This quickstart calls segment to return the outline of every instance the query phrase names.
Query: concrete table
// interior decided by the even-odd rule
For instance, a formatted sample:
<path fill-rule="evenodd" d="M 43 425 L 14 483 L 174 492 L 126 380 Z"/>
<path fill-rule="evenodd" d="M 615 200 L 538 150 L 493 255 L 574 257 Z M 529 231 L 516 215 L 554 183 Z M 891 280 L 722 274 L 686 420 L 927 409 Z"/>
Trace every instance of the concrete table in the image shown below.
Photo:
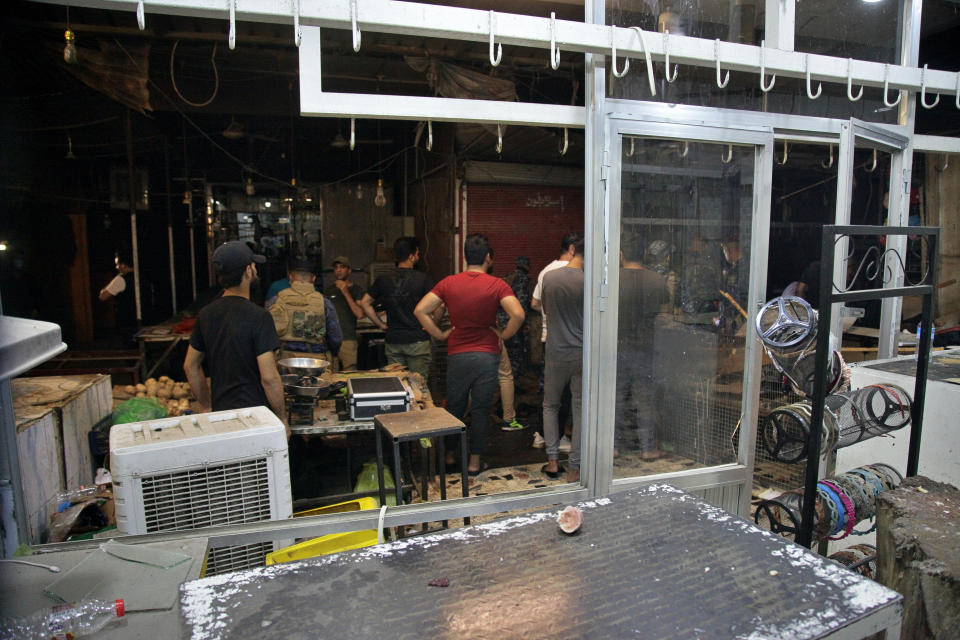
<path fill-rule="evenodd" d="M 555 524 L 557 508 L 345 553 L 190 582 L 182 588 L 184 636 L 211 638 L 497 638 L 705 638 L 860 638 L 882 630 L 898 638 L 902 603 L 901 595 L 668 485 L 656 485 L 581 503 L 585 521 L 578 534 L 564 535 Z M 431 579 L 448 578 L 448 588 L 428 586 Z"/>

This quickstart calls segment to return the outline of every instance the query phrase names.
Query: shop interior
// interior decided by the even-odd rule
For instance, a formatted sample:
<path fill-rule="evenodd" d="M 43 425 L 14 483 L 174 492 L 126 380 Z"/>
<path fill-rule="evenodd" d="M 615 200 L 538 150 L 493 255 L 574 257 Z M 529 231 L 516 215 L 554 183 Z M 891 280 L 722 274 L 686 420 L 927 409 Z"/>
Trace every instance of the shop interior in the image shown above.
<path fill-rule="evenodd" d="M 491 273 L 532 294 L 539 273 L 562 253 L 564 233 L 586 234 L 584 422 L 576 435 L 568 391 L 561 407 L 560 465 L 569 464 L 570 438 L 580 437 L 591 475 L 575 482 L 545 471 L 542 316 L 524 300 L 526 317 L 494 396 L 481 471 L 468 476 L 464 459 L 440 475 L 437 437 L 409 438 L 394 450 L 373 423 L 354 421 L 344 390 L 351 378 L 397 378 L 415 409 L 444 409 L 447 401 L 447 345 L 433 339 L 428 377 L 390 366 L 383 332 L 366 316 L 356 323 L 357 371 L 339 372 L 335 362 L 295 374 L 284 391 L 292 437 L 288 440 L 289 516 L 340 516 L 314 522 L 312 535 L 270 535 L 211 550 L 206 576 L 272 563 L 294 542 L 357 529 L 349 511 L 456 500 L 456 506 L 396 518 L 393 533 L 400 537 L 492 520 L 506 513 L 674 478 L 707 501 L 777 531 L 776 516 L 756 514 L 764 499 L 805 485 L 803 456 L 775 444 L 805 396 L 761 347 L 754 324 L 763 302 L 795 294 L 818 310 L 822 228 L 834 223 L 849 188 L 848 225 L 887 225 L 891 185 L 900 170 L 910 175 L 905 196 L 909 227 L 941 227 L 937 270 L 929 274 L 926 236 L 907 236 L 900 257 L 906 284 L 935 282 L 934 347 L 950 347 L 960 334 L 956 212 L 960 155 L 917 150 L 905 155 L 880 144 L 857 143 L 844 176 L 837 122 L 855 121 L 899 131 L 904 116 L 883 88 L 868 86 L 858 101 L 851 86 L 824 81 L 813 101 L 809 79 L 724 69 L 673 62 L 614 58 L 598 71 L 580 52 L 564 51 L 557 65 L 542 47 L 509 44 L 494 65 L 494 43 L 365 30 L 360 48 L 349 28 L 319 28 L 323 92 L 364 95 L 391 114 L 391 103 L 409 97 L 588 107 L 604 97 L 614 118 L 631 104 L 698 109 L 748 134 L 683 134 L 641 122 L 599 134 L 586 128 L 418 117 L 318 117 L 302 113 L 303 53 L 288 23 L 178 15 L 148 10 L 142 28 L 134 12 L 102 9 L 97 3 L 16 1 L 5 4 L 0 53 L 3 101 L 0 237 L 0 312 L 5 316 L 58 324 L 66 350 L 17 377 L 12 397 L 21 468 L 40 468 L 26 490 L 28 523 L 20 541 L 33 546 L 97 539 L 113 516 L 58 527 L 48 512 L 59 497 L 92 484 L 98 468 L 113 471 L 111 418 L 123 403 L 152 395 L 172 419 L 197 410 L 183 369 L 196 314 L 221 293 L 211 257 L 218 246 L 238 239 L 266 258 L 249 299 L 264 306 L 269 285 L 285 277 L 294 258 L 314 264 L 317 290 L 335 287 L 334 261 L 348 258 L 348 280 L 364 291 L 396 269 L 395 241 L 410 236 L 419 242 L 419 269 L 435 283 L 466 268 L 462 245 L 469 234 L 484 233 L 494 251 Z M 903 1 L 849 6 L 796 1 L 795 51 L 894 65 L 901 60 Z M 769 39 L 763 2 L 649 2 L 609 0 L 599 10 L 606 24 L 721 42 L 760 46 Z M 923 2 L 917 67 L 957 71 L 960 10 L 954 1 Z M 887 302 L 857 302 L 857 314 L 840 317 L 837 350 L 847 364 L 883 358 Z M 583 2 L 425 2 L 479 10 L 494 12 L 583 22 Z M 254 498 L 231 502 L 236 519 L 159 521 L 128 533 L 141 534 L 282 519 Z M 960 112 L 946 92 L 932 109 L 916 107 L 906 135 L 957 137 Z M 631 323 L 630 265 L 656 272 L 664 285 L 653 314 Z M 843 262 L 848 289 L 872 287 L 876 248 L 865 240 L 851 242 Z M 895 344 L 899 354 L 914 353 L 925 300 L 911 295 L 900 302 Z M 124 259 L 134 261 L 134 317 L 123 318 L 118 302 L 98 296 Z M 86 413 L 75 434 L 39 432 L 47 412 L 80 401 Z M 825 123 L 807 131 L 771 125 L 765 141 L 737 113 Z M 325 376 L 337 389 L 319 394 L 302 376 Z M 609 286 L 620 323 L 601 315 Z M 602 154 L 612 155 L 609 184 L 594 164 Z M 601 180 L 616 196 L 596 195 Z"/>

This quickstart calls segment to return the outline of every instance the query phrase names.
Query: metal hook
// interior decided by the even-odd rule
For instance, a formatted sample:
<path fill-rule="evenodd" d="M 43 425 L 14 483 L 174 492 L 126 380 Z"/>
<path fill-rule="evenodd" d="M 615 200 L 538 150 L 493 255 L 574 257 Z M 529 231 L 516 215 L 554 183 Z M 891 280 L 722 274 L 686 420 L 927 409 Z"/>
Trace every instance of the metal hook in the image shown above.
<path fill-rule="evenodd" d="M 767 93 L 774 87 L 776 79 L 776 74 L 772 74 L 769 86 L 765 84 L 765 40 L 762 40 L 760 50 L 760 64 L 761 70 L 760 87 L 762 92 Z"/>
<path fill-rule="evenodd" d="M 350 132 L 349 149 L 352 151 L 355 147 L 355 118 L 351 118 L 350 123 L 351 127 Z"/>
<path fill-rule="evenodd" d="M 644 31 L 640 27 L 634 26 L 632 28 L 638 35 L 645 56 L 648 75 L 648 80 L 652 96 L 656 96 L 656 87 L 652 61 L 645 37 Z"/>
<path fill-rule="evenodd" d="M 726 87 L 730 80 L 730 73 L 728 70 L 724 79 L 721 83 L 721 69 L 719 52 L 720 40 L 718 37 L 715 41 L 716 78 L 717 86 L 722 89 Z"/>
<path fill-rule="evenodd" d="M 684 141 L 683 144 L 682 150 L 679 154 L 679 157 L 682 158 L 687 156 L 689 152 L 689 141 Z"/>
<path fill-rule="evenodd" d="M 228 0 L 229 10 L 229 23 L 228 44 L 230 50 L 234 50 L 236 42 L 236 0 Z"/>
<path fill-rule="evenodd" d="M 427 123 L 428 132 L 428 136 L 426 146 L 426 151 L 431 151 L 433 144 L 432 121 L 428 120 Z"/>
<path fill-rule="evenodd" d="M 141 31 L 145 30 L 145 11 L 144 4 L 143 0 L 139 0 L 137 5 L 136 14 L 138 26 Z"/>
<path fill-rule="evenodd" d="M 936 93 L 936 98 L 933 103 L 927 105 L 925 92 L 926 90 L 925 77 L 927 69 L 928 64 L 925 64 L 922 71 L 921 78 L 921 105 L 927 109 L 931 109 L 938 104 L 940 99 L 940 95 Z"/>
<path fill-rule="evenodd" d="M 361 43 L 361 33 L 358 27 L 358 7 L 357 0 L 351 0 L 351 20 L 353 44 L 353 49 L 356 53 L 360 51 Z"/>
<path fill-rule="evenodd" d="M 872 165 L 868 168 L 864 168 L 865 172 L 869 173 L 873 173 L 877 167 L 877 150 L 874 148 L 873 153 Z"/>
<path fill-rule="evenodd" d="M 563 156 L 565 155 L 568 149 L 568 128 L 564 127 L 564 139 L 562 147 L 560 149 L 560 155 Z"/>
<path fill-rule="evenodd" d="M 496 152 L 498 155 L 502 153 L 503 146 L 502 129 L 501 124 L 499 123 L 497 124 L 498 140 L 495 147 Z"/>
<path fill-rule="evenodd" d="M 626 157 L 631 157 L 634 155 L 635 151 L 634 145 L 635 139 L 631 137 L 630 140 L 630 147 L 629 151 L 626 155 L 628 156 Z"/>
<path fill-rule="evenodd" d="M 957 77 L 956 88 L 955 92 L 956 94 L 956 98 L 955 103 L 957 108 L 960 109 L 960 72 L 958 72 Z"/>
<path fill-rule="evenodd" d="M 789 155 L 789 148 L 788 143 L 785 139 L 783 143 L 784 150 L 783 159 L 782 161 L 776 160 L 776 164 L 783 167 L 787 163 Z"/>
<path fill-rule="evenodd" d="M 733 146 L 731 143 L 728 147 L 727 153 L 723 155 L 721 159 L 724 164 L 727 164 L 731 162 L 733 158 Z"/>
<path fill-rule="evenodd" d="M 848 59 L 847 90 L 848 99 L 853 102 L 860 100 L 863 96 L 864 91 L 864 87 L 862 85 L 858 94 L 855 97 L 852 92 L 852 76 L 851 69 L 852 59 Z"/>
<path fill-rule="evenodd" d="M 301 42 L 300 13 L 300 0 L 291 0 L 293 7 L 293 15 L 295 34 L 295 44 L 299 49 Z"/>
<path fill-rule="evenodd" d="M 616 27 L 612 24 L 610 29 L 611 33 L 611 46 L 612 50 L 611 54 L 612 64 L 612 72 L 615 78 L 621 78 L 626 75 L 630 67 L 630 62 L 629 57 L 625 57 L 625 64 L 622 71 L 618 71 L 617 66 L 617 53 L 615 41 L 615 33 Z"/>
<path fill-rule="evenodd" d="M 821 166 L 826 169 L 830 169 L 834 164 L 834 146 L 832 143 L 829 147 L 829 162 L 825 162 L 821 161 Z"/>
<path fill-rule="evenodd" d="M 550 63 L 552 70 L 557 70 L 559 66 L 560 56 L 559 48 L 556 44 L 556 25 L 555 12 L 551 12 L 551 25 L 550 23 L 551 37 Z"/>
<path fill-rule="evenodd" d="M 943 172 L 948 168 L 949 164 L 949 154 L 940 154 L 943 161 L 943 165 L 935 165 L 935 169 L 939 172 Z"/>
<path fill-rule="evenodd" d="M 502 45 L 498 43 L 496 58 L 494 55 L 494 40 L 495 22 L 494 11 L 490 9 L 489 16 L 489 55 L 491 66 L 496 67 L 500 64 L 502 57 Z"/>
<path fill-rule="evenodd" d="M 669 35 L 669 30 L 665 29 L 664 32 L 663 42 L 665 57 L 665 79 L 668 83 L 672 83 L 677 79 L 678 73 L 678 65 L 674 65 L 674 71 L 671 78 L 670 71 Z"/>
<path fill-rule="evenodd" d="M 806 76 L 806 87 L 808 98 L 812 100 L 815 100 L 819 98 L 822 92 L 822 83 L 818 83 L 818 88 L 815 94 L 812 92 L 811 81 L 811 74 L 809 64 L 809 54 L 806 54 L 805 58 Z"/>
<path fill-rule="evenodd" d="M 891 108 L 899 104 L 902 98 L 902 92 L 898 91 L 896 101 L 890 102 L 888 98 L 888 88 L 889 84 L 888 80 L 889 72 L 889 64 L 885 64 L 883 101 L 886 107 Z"/>

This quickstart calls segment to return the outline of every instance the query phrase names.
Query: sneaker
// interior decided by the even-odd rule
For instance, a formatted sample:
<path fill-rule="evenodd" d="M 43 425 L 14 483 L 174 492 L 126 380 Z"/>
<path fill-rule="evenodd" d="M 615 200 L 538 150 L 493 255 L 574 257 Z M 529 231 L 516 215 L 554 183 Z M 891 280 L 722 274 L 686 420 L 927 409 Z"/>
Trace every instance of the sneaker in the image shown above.
<path fill-rule="evenodd" d="M 569 436 L 563 435 L 559 442 L 558 450 L 563 453 L 570 453 L 572 446 Z"/>
<path fill-rule="evenodd" d="M 545 440 L 540 433 L 535 433 L 535 436 L 532 445 L 533 448 L 541 449 L 545 447 Z"/>
<path fill-rule="evenodd" d="M 514 419 L 508 423 L 504 423 L 500 427 L 502 431 L 513 431 L 522 430 L 526 428 L 526 426 L 521 424 L 515 419 Z"/>

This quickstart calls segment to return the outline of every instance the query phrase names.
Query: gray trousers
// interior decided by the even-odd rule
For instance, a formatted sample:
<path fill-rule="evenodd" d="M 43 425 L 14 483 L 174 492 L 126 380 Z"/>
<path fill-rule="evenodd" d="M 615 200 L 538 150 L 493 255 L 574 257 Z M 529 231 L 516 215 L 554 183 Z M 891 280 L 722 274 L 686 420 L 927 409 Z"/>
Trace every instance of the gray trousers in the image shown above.
<path fill-rule="evenodd" d="M 625 350 L 622 346 L 617 359 L 615 434 L 617 446 L 630 447 L 633 434 L 637 437 L 641 453 L 656 450 L 655 430 L 656 416 L 656 380 L 650 373 L 652 366 L 652 354 L 645 351 Z"/>
<path fill-rule="evenodd" d="M 544 393 L 543 416 L 544 437 L 546 442 L 546 451 L 548 459 L 558 459 L 560 434 L 559 413 L 564 388 L 569 384 L 572 398 L 571 410 L 573 427 L 571 439 L 571 448 L 568 465 L 571 470 L 579 470 L 581 444 L 580 433 L 581 425 L 582 359 L 573 361 L 557 360 L 548 353 L 545 358 L 544 375 Z"/>

